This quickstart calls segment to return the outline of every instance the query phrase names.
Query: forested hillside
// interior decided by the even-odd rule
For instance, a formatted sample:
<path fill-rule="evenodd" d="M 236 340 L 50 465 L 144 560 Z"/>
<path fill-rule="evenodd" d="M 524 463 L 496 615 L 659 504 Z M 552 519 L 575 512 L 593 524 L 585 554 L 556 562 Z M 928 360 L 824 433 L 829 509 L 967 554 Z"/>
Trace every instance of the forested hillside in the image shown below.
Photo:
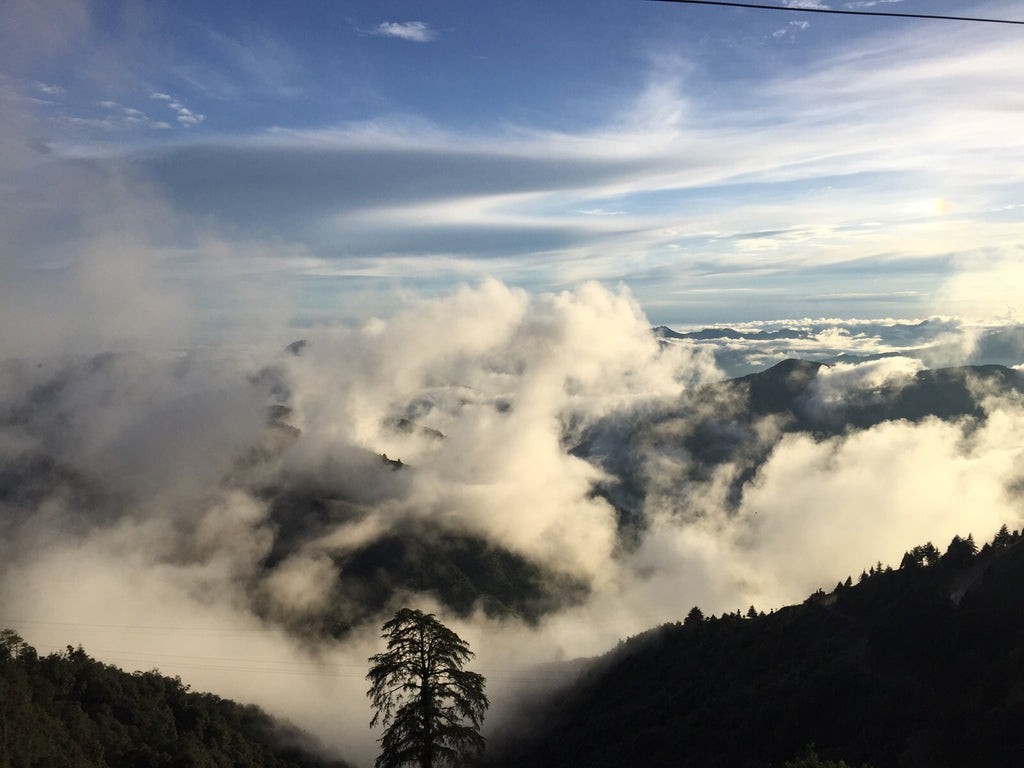
<path fill-rule="evenodd" d="M 41 657 L 9 629 L 0 633 L 0 767 L 57 766 L 64 768 L 169 768 L 203 766 L 233 768 L 344 768 L 344 763 L 316 757 L 311 738 L 291 727 L 276 722 L 255 706 L 243 706 L 210 694 L 192 692 L 177 679 L 151 672 L 130 674 L 91 658 L 80 648 Z"/>
<path fill-rule="evenodd" d="M 491 765 L 591 768 L 634 765 L 769 768 L 794 758 L 813 742 L 823 758 L 845 761 L 848 765 L 993 768 L 1019 765 L 1024 740 L 1024 541 L 1005 529 L 978 553 L 972 538 L 955 538 L 943 555 L 930 543 L 909 551 L 899 569 L 878 566 L 830 592 L 813 594 L 804 604 L 765 614 L 753 610 L 707 618 L 695 607 L 683 622 L 662 626 L 626 642 L 603 658 L 577 683 L 542 706 L 527 705 L 540 733 L 530 741 L 515 735 L 491 756 Z"/>
<path fill-rule="evenodd" d="M 979 551 L 971 537 L 954 539 L 943 553 L 930 542 L 908 551 L 897 569 L 878 564 L 827 593 L 818 590 L 803 603 L 766 614 L 754 608 L 707 618 L 696 605 L 681 622 L 662 626 L 628 640 L 592 665 L 574 684 L 545 699 L 524 701 L 521 715 L 493 737 L 487 765 L 590 768 L 630 766 L 772 767 L 829 764 L 795 760 L 813 744 L 821 758 L 851 765 L 957 768 L 1015 766 L 1024 750 L 1024 575 L 1024 540 L 1005 528 Z M 152 672 L 129 674 L 90 658 L 81 648 L 41 657 L 9 629 L 0 635 L 0 766 L 249 766 L 308 768 L 344 765 L 314 756 L 315 744 L 297 730 L 276 723 L 258 709 L 189 690 L 180 681 Z"/>

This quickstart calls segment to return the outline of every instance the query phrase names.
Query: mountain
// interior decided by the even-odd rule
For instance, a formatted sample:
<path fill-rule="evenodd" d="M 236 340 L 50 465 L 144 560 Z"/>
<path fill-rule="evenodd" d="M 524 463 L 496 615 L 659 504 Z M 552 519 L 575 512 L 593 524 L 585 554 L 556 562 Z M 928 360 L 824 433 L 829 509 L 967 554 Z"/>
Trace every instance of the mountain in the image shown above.
<path fill-rule="evenodd" d="M 982 401 L 984 393 L 1024 392 L 1024 375 L 1019 371 L 997 365 L 972 366 L 920 371 L 908 378 L 898 377 L 875 385 L 852 387 L 832 401 L 824 401 L 815 389 L 819 372 L 828 365 L 793 359 L 784 361 L 763 372 L 734 379 L 731 386 L 747 387 L 749 394 L 749 413 L 758 416 L 777 414 L 789 416 L 794 420 L 791 428 L 822 433 L 836 434 L 851 428 L 869 428 L 882 422 L 903 419 L 916 422 L 930 416 L 948 420 L 963 416 L 984 417 Z"/>
<path fill-rule="evenodd" d="M 828 594 L 819 591 L 804 603 L 764 615 L 752 610 L 705 619 L 695 608 L 684 622 L 666 625 L 630 639 L 596 662 L 574 684 L 543 701 L 526 704 L 536 731 L 527 739 L 522 732 L 495 738 L 489 765 L 588 768 L 608 766 L 770 768 L 795 757 L 811 742 L 824 757 L 875 767 L 980 768 L 1018 765 L 1024 750 L 1024 654 L 1024 540 L 1005 529 L 976 555 L 973 540 L 956 537 L 941 559 L 930 545 L 908 553 L 900 570 L 878 567 Z"/>
<path fill-rule="evenodd" d="M 916 323 L 804 321 L 797 327 L 784 327 L 767 330 L 739 330 L 728 327 L 710 327 L 684 332 L 676 331 L 664 325 L 651 328 L 652 334 L 664 344 L 687 341 L 711 351 L 719 368 L 732 377 L 759 371 L 767 360 L 796 355 L 828 364 L 866 362 L 892 357 L 916 358 L 929 368 L 955 364 L 1015 366 L 1024 358 L 1024 325 L 1008 324 L 982 328 L 971 327 L 957 320 L 933 318 Z"/>
<path fill-rule="evenodd" d="M 169 405 L 156 406 L 152 423 L 120 415 L 121 401 L 145 394 L 137 379 L 157 364 L 128 355 L 105 354 L 59 363 L 0 362 L 0 391 L 13 393 L 0 400 L 0 434 L 10 442 L 0 441 L 0 541 L 13 541 L 52 499 L 59 498 L 74 530 L 85 532 L 137 514 L 151 502 L 149 493 L 165 481 L 164 455 L 182 457 L 181 484 L 192 485 L 197 470 L 211 468 L 206 482 L 243 492 L 258 502 L 269 547 L 240 584 L 254 614 L 307 640 L 343 637 L 355 627 L 375 619 L 381 610 L 409 595 L 429 595 L 455 613 L 467 617 L 480 608 L 486 615 L 535 622 L 542 616 L 585 599 L 589 590 L 583 581 L 485 539 L 434 521 L 401 520 L 343 546 L 329 537 L 344 528 L 370 524 L 381 503 L 406 498 L 418 468 L 363 446 L 339 444 L 306 464 L 286 461 L 290 452 L 303 450 L 304 434 L 292 424 L 294 394 L 280 361 L 246 376 L 228 398 L 216 392 L 227 378 L 218 361 L 175 360 L 170 364 Z M 329 561 L 336 576 L 323 601 L 310 608 L 270 598 L 265 582 L 311 551 L 317 562 Z M 156 482 L 137 490 L 135 480 L 143 474 L 133 459 L 145 433 L 178 434 L 179 443 L 169 438 L 149 460 L 160 467 Z M 382 432 L 436 441 L 447 439 L 442 432 L 398 414 L 382 424 Z M 192 433 L 209 424 L 217 440 L 201 461 L 191 461 Z M 216 403 L 198 417 L 188 390 L 189 384 Z M 234 419 L 240 440 L 220 440 L 217 424 Z M 81 429 L 87 404 L 104 414 L 90 432 Z M 99 461 L 83 461 L 86 446 L 110 440 Z M 298 340 L 283 350 L 284 359 L 309 354 L 306 341 Z M 179 548 L 162 556 L 193 563 L 195 554 Z M 130 401 L 124 411 L 134 414 Z"/>
<path fill-rule="evenodd" d="M 402 595 L 428 594 L 457 615 L 469 618 L 478 608 L 491 617 L 514 617 L 532 624 L 545 615 L 582 601 L 588 596 L 587 584 L 571 576 L 546 568 L 481 537 L 409 521 L 400 527 L 349 549 L 329 553 L 339 573 L 326 603 L 315 612 L 280 615 L 265 604 L 256 604 L 256 610 L 263 618 L 282 622 L 292 633 L 312 638 L 344 636 L 355 627 L 373 620 Z M 277 533 L 273 550 L 261 566 L 272 573 L 285 559 L 344 518 L 346 505 L 317 495 L 292 494 L 275 498 L 270 511 Z"/>
<path fill-rule="evenodd" d="M 596 488 L 618 510 L 625 540 L 636 540 L 636 528 L 643 529 L 647 466 L 667 456 L 678 471 L 675 486 L 694 485 L 711 477 L 718 466 L 728 464 L 734 467 L 728 501 L 738 506 L 746 486 L 785 434 L 804 433 L 819 441 L 896 420 L 918 422 L 930 417 L 951 421 L 966 418 L 980 425 L 988 417 L 985 405 L 987 396 L 1018 396 L 1024 392 L 1024 372 L 996 365 L 972 366 L 930 370 L 884 378 L 880 381 L 830 379 L 830 365 L 790 358 L 760 372 L 701 387 L 684 394 L 678 401 L 647 412 L 641 420 L 625 421 L 614 416 L 591 424 L 574 436 L 571 452 L 600 466 L 610 477 Z"/>
<path fill-rule="evenodd" d="M 151 672 L 130 674 L 92 659 L 80 648 L 42 657 L 10 630 L 0 631 L 0 765 L 11 768 L 34 766 L 62 766 L 69 768 L 173 768 L 191 766 L 225 766 L 255 768 L 347 768 L 345 763 L 320 756 L 320 748 L 308 735 L 289 725 L 275 721 L 255 706 L 246 706 L 208 694 L 191 691 L 177 679 Z"/>
<path fill-rule="evenodd" d="M 804 339 L 811 338 L 814 333 L 804 330 L 787 328 L 770 331 L 740 331 L 730 328 L 705 328 L 698 331 L 684 332 L 677 332 L 665 326 L 659 326 L 653 329 L 654 335 L 658 338 L 702 340 L 700 341 L 723 339 L 764 341 Z"/>
<path fill-rule="evenodd" d="M 739 504 L 744 489 L 784 434 L 803 431 L 822 439 L 893 420 L 985 418 L 981 393 L 1024 392 L 1024 374 L 998 365 L 921 371 L 874 386 L 851 385 L 836 399 L 826 398 L 821 363 L 790 359 L 758 373 L 700 388 L 638 421 L 611 417 L 564 438 L 574 455 L 599 465 L 608 475 L 593 491 L 607 499 L 617 512 L 622 547 L 634 546 L 644 528 L 645 461 L 652 461 L 659 451 L 686 452 L 689 461 L 679 469 L 678 483 L 696 484 L 710 476 L 718 465 L 728 462 L 736 466 L 729 501 Z M 326 608 L 315 615 L 274 616 L 265 605 L 257 606 L 264 618 L 280 620 L 298 634 L 341 637 L 403 594 L 428 594 L 460 616 L 469 616 L 478 607 L 491 617 L 515 617 L 530 622 L 587 599 L 587 583 L 541 565 L 481 537 L 409 521 L 396 529 L 330 556 L 339 575 Z M 364 520 L 374 500 L 369 489 L 391 487 L 414 474 L 417 468 L 369 452 L 349 460 L 362 466 L 358 488 L 318 486 L 302 479 L 261 489 L 260 496 L 268 503 L 275 532 L 274 548 L 262 565 L 269 571 L 340 524 Z M 394 421 L 395 428 L 443 440 L 441 432 L 403 419 Z M 766 433 L 759 424 L 769 419 L 777 428 Z"/>
<path fill-rule="evenodd" d="M 205 488 L 237 489 L 258 504 L 258 529 L 268 543 L 240 585 L 250 608 L 261 618 L 306 639 L 342 637 L 395 601 L 426 594 L 461 617 L 482 609 L 487 615 L 533 622 L 588 598 L 587 582 L 493 541 L 432 517 L 401 516 L 378 530 L 371 524 L 380 507 L 409 502 L 420 469 L 400 455 L 385 456 L 370 446 L 340 443 L 313 460 L 303 442 L 308 438 L 290 422 L 296 401 L 282 362 L 261 370 L 229 397 L 219 391 L 221 376 L 188 359 L 171 364 L 170 403 L 132 418 L 118 416 L 120 401 L 145 390 L 133 382 L 142 363 L 129 356 L 104 355 L 52 370 L 24 365 L 0 370 L 19 386 L 0 412 L 0 427 L 14 437 L 15 452 L 0 459 L 0 535 L 12 540 L 51 499 L 60 499 L 72 529 L 87 532 L 134 515 L 170 477 L 188 487 L 203 472 Z M 653 490 L 678 501 L 679 514 L 689 514 L 683 494 L 699 494 L 713 477 L 727 490 L 726 505 L 738 506 L 749 483 L 785 435 L 800 431 L 820 440 L 897 419 L 916 421 L 931 417 L 981 424 L 986 418 L 984 393 L 1024 393 L 1021 371 L 995 366 L 940 369 L 870 382 L 813 362 L 791 359 L 754 374 L 693 389 L 679 398 L 576 423 L 566 414 L 561 438 L 564 449 L 603 470 L 590 493 L 607 501 L 617 514 L 619 552 L 637 546 L 645 529 L 653 476 L 661 485 Z M 303 605 L 282 598 L 267 586 L 311 564 L 331 576 L 319 599 Z M 397 411 L 381 425 L 382 433 L 440 444 L 449 438 L 431 425 L 428 410 Z M 202 461 L 192 458 L 193 435 L 222 420 L 237 422 L 239 439 L 227 440 L 213 428 Z M 137 450 L 151 433 L 162 437 L 148 473 L 146 452 Z M 81 427 L 84 398 L 102 417 L 88 430 Z M 194 563 L 186 543 L 160 556 Z M 210 404 L 196 416 L 189 385 Z M 281 359 L 307 355 L 307 349 L 296 341 Z M 103 446 L 86 462 L 82 457 L 94 445 Z M 334 535 L 359 530 L 351 539 Z"/>

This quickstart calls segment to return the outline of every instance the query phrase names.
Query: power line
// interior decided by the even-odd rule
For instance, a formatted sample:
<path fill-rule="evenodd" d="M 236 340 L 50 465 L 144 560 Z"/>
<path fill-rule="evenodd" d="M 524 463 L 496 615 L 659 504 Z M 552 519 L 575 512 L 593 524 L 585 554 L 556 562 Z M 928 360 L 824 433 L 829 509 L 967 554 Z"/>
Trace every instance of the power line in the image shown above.
<path fill-rule="evenodd" d="M 662 2 L 670 2 L 694 5 L 720 6 L 794 12 L 862 16 L 887 17 L 940 20 L 968 22 L 1024 25 L 1024 20 L 1015 20 L 995 18 L 953 16 L 947 15 L 902 13 L 877 11 L 844 10 L 816 7 L 786 6 L 739 2 L 728 2 L 721 0 L 651 0 Z"/>

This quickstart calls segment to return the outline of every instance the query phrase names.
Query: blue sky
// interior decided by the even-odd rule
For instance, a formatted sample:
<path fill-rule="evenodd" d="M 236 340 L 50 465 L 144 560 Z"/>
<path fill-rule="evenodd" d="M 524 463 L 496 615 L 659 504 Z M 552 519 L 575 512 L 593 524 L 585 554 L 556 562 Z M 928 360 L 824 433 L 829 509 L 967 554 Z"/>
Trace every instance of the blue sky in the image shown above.
<path fill-rule="evenodd" d="M 1024 36 L 1022 27 L 761 11 L 633 0 L 542 2 L 106 2 L 13 0 L 0 9 L 0 194 L 9 216 L 0 229 L 5 305 L 23 323 L 30 306 L 48 306 L 50 325 L 123 327 L 174 316 L 168 306 L 187 307 L 204 328 L 358 320 L 492 277 L 537 292 L 571 289 L 588 280 L 629 287 L 652 322 L 680 325 L 814 317 L 1016 316 L 1024 248 Z M 952 0 L 829 2 L 829 7 L 1018 18 L 1018 3 Z"/>

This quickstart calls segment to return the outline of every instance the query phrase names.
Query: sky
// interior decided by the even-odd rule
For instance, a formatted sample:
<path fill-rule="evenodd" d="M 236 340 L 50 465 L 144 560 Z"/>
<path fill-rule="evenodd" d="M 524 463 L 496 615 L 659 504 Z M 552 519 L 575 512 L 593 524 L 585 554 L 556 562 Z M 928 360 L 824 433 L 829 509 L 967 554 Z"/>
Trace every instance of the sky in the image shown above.
<path fill-rule="evenodd" d="M 123 346 L 185 313 L 192 319 L 174 343 L 248 330 L 364 321 L 490 278 L 533 292 L 572 290 L 589 280 L 630 289 L 653 324 L 690 325 L 811 317 L 1013 317 L 1018 310 L 1024 215 L 1021 26 L 766 11 L 629 0 L 481 4 L 477 2 L 110 2 L 10 0 L 0 10 L 0 190 L 6 215 L 0 229 L 8 325 L 37 305 L 51 306 L 50 339 Z M 830 3 L 833 8 L 1016 18 L 1017 4 L 927 0 Z"/>
<path fill-rule="evenodd" d="M 783 606 L 920 544 L 972 533 L 978 542 L 1024 522 L 1024 401 L 971 376 L 976 415 L 953 421 L 888 422 L 831 436 L 789 432 L 775 415 L 750 420 L 735 454 L 701 475 L 684 443 L 719 408 L 723 430 L 745 406 L 741 395 L 701 400 L 702 387 L 794 357 L 841 362 L 823 370 L 808 402 L 822 412 L 912 381 L 921 368 L 973 363 L 1024 364 L 1024 27 L 717 8 L 638 0 L 490 3 L 5 0 L 0 12 L 0 617 L 44 652 L 82 643 L 89 654 L 131 670 L 158 668 L 195 686 L 285 715 L 359 765 L 371 765 L 376 748 L 363 677 L 384 614 L 339 640 L 294 631 L 347 610 L 337 570 L 361 547 L 393 532 L 466 533 L 587 584 L 589 597 L 536 623 L 450 614 L 424 593 L 398 596 L 439 613 L 473 646 L 492 701 L 487 733 L 513 722 L 517 697 L 551 681 L 533 665 L 597 654 L 698 604 L 708 614 Z M 299 489 L 351 510 L 283 543 L 267 488 Z M 1019 3 L 952 0 L 864 0 L 829 7 L 1023 18 Z M 646 530 L 628 551 L 619 546 L 617 512 L 596 489 L 617 471 L 627 466 Z M 651 325 L 732 325 L 747 334 L 659 343 Z M 393 429 L 402 415 L 446 437 Z M 382 452 L 405 463 L 396 473 L 377 460 Z M 593 433 L 593 456 L 572 448 Z"/>

